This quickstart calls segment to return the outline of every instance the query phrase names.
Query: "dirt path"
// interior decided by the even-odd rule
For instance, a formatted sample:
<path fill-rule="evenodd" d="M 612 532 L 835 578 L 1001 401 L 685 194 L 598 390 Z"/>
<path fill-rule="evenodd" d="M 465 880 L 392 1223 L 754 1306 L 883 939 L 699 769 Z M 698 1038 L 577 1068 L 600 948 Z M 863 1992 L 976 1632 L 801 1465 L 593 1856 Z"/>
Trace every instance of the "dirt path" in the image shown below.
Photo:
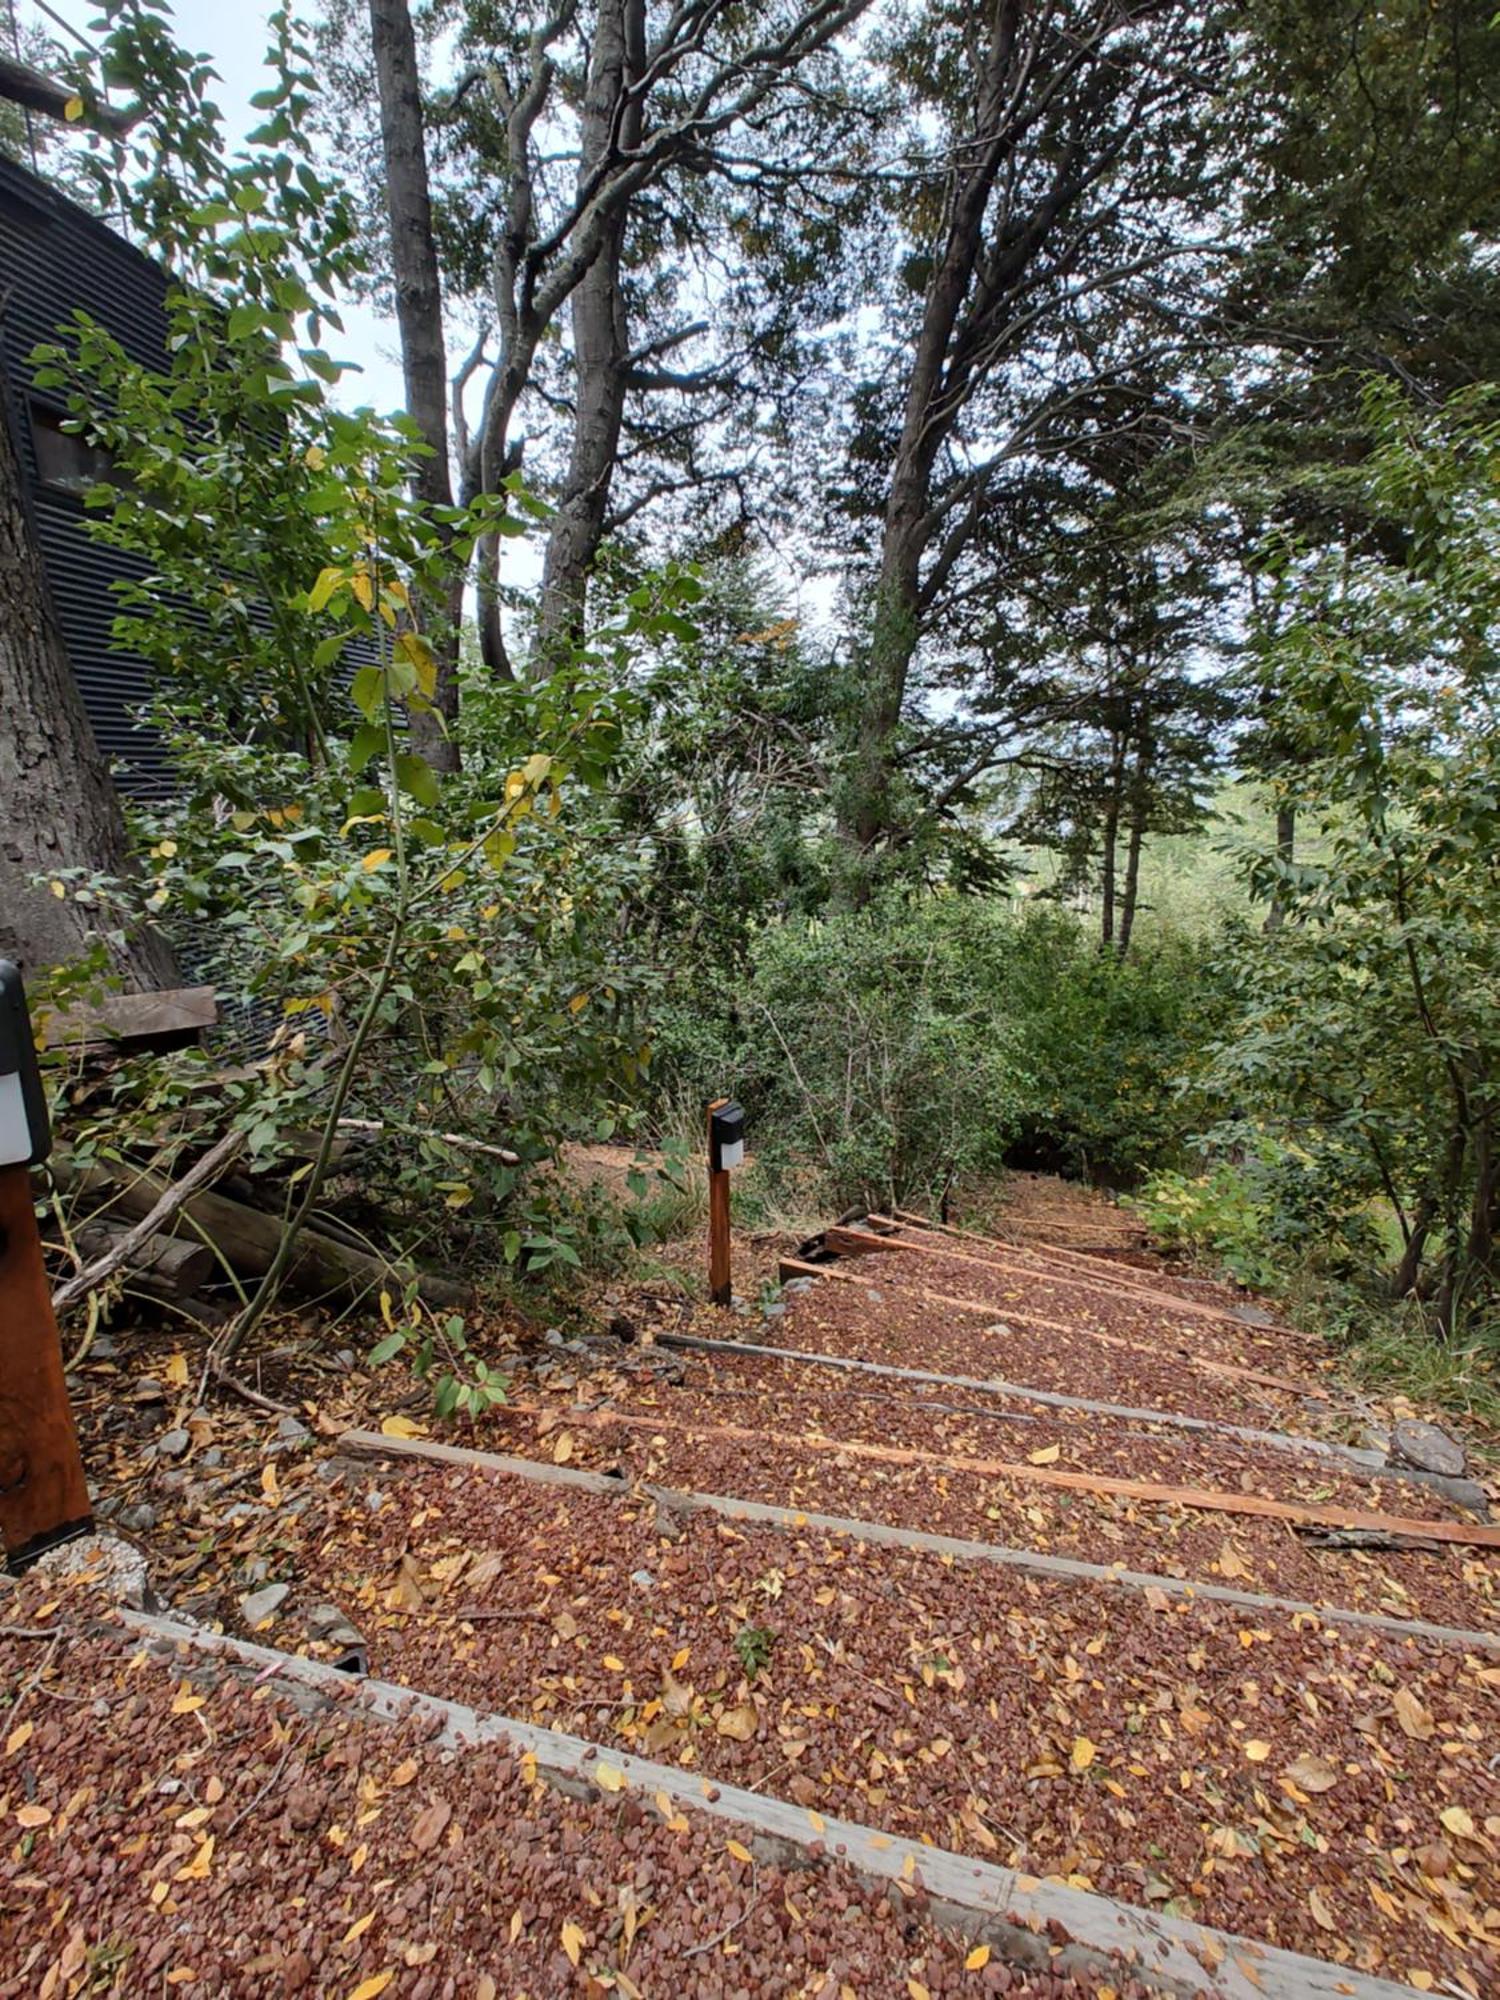
<path fill-rule="evenodd" d="M 541 1352 L 515 1370 L 511 1404 L 452 1441 L 520 1457 L 520 1471 L 351 1457 L 337 1445 L 345 1424 L 378 1424 L 384 1377 L 306 1399 L 300 1438 L 267 1420 L 224 1470 L 193 1465 L 224 1433 L 195 1431 L 177 1480 L 175 1553 L 157 1569 L 164 1596 L 243 1632 L 237 1592 L 266 1579 L 291 1585 L 255 1637 L 316 1659 L 338 1652 L 316 1609 L 333 1604 L 362 1638 L 373 1675 L 763 1799 L 998 1868 L 1116 1908 L 1203 1926 L 1204 1993 L 1217 1994 L 1223 1934 L 1281 1947 L 1360 1975 L 1483 2000 L 1500 1990 L 1500 1551 L 1430 1538 L 1484 1529 L 1450 1493 L 1350 1459 L 1228 1435 L 1225 1424 L 1349 1445 L 1357 1413 L 1317 1343 L 1267 1324 L 1230 1292 L 1157 1271 L 1117 1211 L 1050 1198 L 1038 1182 L 1022 1206 L 1040 1219 L 1000 1246 L 907 1228 L 908 1249 L 846 1259 L 761 1313 L 694 1317 L 691 1331 L 971 1379 L 961 1388 L 766 1354 L 679 1351 L 647 1341 Z M 157 1989 L 96 1980 L 117 1948 L 166 1992 L 403 1995 L 886 1995 L 1161 1991 L 1141 1964 L 1072 1981 L 979 1953 L 838 1865 L 776 1875 L 692 1816 L 607 1797 L 561 1800 L 516 1758 L 439 1752 L 347 1709 L 305 1720 L 274 1691 L 215 1670 L 202 1707 L 184 1692 L 183 1669 L 89 1623 L 87 1603 L 31 1589 L 10 1622 L 67 1639 L 0 1639 L 33 1728 L 0 1725 L 0 1815 L 11 1843 L 0 1901 L 0 1996 Z M 731 1519 L 659 1496 L 660 1487 L 847 1517 L 869 1534 Z M 1319 1546 L 1328 1510 L 1398 1518 L 1413 1546 Z M 1381 1630 L 1288 1609 L 1181 1594 L 1182 1583 L 1383 1619 Z M 1006 1560 L 892 1543 L 890 1531 L 995 1545 Z M 1129 1417 L 1028 1401 L 1027 1388 L 1133 1406 Z M 1103 1489 L 1120 1479 L 1196 1494 L 1168 1504 Z M 1134 1581 L 1047 1571 L 1053 1558 L 1129 1571 Z M 1416 1619 L 1497 1640 L 1422 1637 Z"/>

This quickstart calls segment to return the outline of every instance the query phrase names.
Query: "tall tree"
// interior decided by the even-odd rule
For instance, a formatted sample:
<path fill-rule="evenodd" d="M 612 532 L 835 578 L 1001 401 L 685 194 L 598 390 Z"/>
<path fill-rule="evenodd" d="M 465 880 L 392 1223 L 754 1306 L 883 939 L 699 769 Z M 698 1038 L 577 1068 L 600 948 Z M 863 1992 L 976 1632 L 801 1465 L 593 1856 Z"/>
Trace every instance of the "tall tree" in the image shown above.
<path fill-rule="evenodd" d="M 449 453 L 447 366 L 442 291 L 433 227 L 424 118 L 415 39 L 407 0 L 369 0 L 369 23 L 378 95 L 391 263 L 402 358 L 407 413 L 426 447 L 412 482 L 417 497 L 434 509 L 452 508 L 453 494 Z M 432 709 L 412 717 L 413 744 L 436 771 L 456 770 L 459 759 L 452 733 L 457 720 L 460 586 L 425 624 L 436 662 L 436 684 Z"/>
<path fill-rule="evenodd" d="M 127 871 L 129 847 L 120 803 L 95 738 L 57 626 L 28 509 L 8 411 L 0 400 L 0 712 L 7 718 L 0 739 L 0 953 L 34 971 L 75 959 L 97 942 L 104 945 L 114 967 L 131 985 L 149 990 L 174 981 L 175 969 L 164 940 L 147 929 L 123 936 L 100 926 L 100 906 L 35 884 L 33 876 L 54 878 L 71 869 L 118 878 Z"/>
<path fill-rule="evenodd" d="M 1207 110 L 1221 47 L 1217 10 L 1173 0 L 955 0 L 924 10 L 886 56 L 915 107 L 914 146 L 935 125 L 943 134 L 914 191 L 902 195 L 901 280 L 921 301 L 904 347 L 893 332 L 891 349 L 908 355 L 899 385 L 872 386 L 871 405 L 891 409 L 888 480 L 878 498 L 879 532 L 869 596 L 868 679 L 841 816 L 845 834 L 863 858 L 899 835 L 900 734 L 919 650 L 965 565 L 1001 478 L 1045 443 L 1056 452 L 1097 413 L 1100 381 L 1129 377 L 1129 344 L 1171 339 L 1168 299 L 1202 255 L 1214 170 Z"/>

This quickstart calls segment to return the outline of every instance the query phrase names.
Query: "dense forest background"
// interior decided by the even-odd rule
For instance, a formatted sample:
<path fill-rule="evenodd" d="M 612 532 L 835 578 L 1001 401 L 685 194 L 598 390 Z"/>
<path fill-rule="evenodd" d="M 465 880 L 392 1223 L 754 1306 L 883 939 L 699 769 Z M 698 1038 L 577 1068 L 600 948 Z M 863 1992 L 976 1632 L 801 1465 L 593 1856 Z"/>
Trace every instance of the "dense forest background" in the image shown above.
<path fill-rule="evenodd" d="M 422 1270 L 536 1273 L 603 1260 L 664 1222 L 671 1189 L 608 1212 L 549 1171 L 570 1141 L 696 1150 L 704 1100 L 732 1090 L 748 1107 L 759 1212 L 823 1216 L 849 1203 L 940 1206 L 1020 1163 L 1128 1190 L 1162 1230 L 1262 1286 L 1315 1286 L 1321 1312 L 1478 1395 L 1493 1335 L 1500 1194 L 1500 724 L 1495 708 L 1500 572 L 1500 28 L 1466 0 L 677 0 L 555 0 L 548 6 L 336 0 L 310 25 L 274 13 L 259 128 L 227 138 L 208 69 L 147 0 L 109 0 L 84 49 L 28 46 L 76 95 L 44 145 L 11 114 L 0 143 L 92 204 L 172 272 L 169 352 L 146 368 L 81 309 L 35 365 L 111 468 L 91 496 L 96 534 L 144 565 L 118 605 L 118 643 L 152 662 L 176 789 L 122 815 L 83 730 L 18 797 L 0 939 L 24 960 L 43 1011 L 187 966 L 242 1006 L 249 1056 L 218 1043 L 123 1064 L 105 1094 L 58 1058 L 53 1079 L 75 1173 L 127 1158 L 168 1179 L 231 1134 L 242 1172 L 276 1189 L 288 1237 L 336 1211 L 390 1262 L 389 1334 L 423 1341 Z M 405 408 L 372 412 L 341 362 L 339 308 L 361 299 L 394 318 Z M 291 1248 L 238 1297 L 227 1354 L 275 1304 Z M 361 1121 L 383 1139 L 341 1187 L 341 1139 Z M 0 643 L 0 701 L 34 672 Z"/>

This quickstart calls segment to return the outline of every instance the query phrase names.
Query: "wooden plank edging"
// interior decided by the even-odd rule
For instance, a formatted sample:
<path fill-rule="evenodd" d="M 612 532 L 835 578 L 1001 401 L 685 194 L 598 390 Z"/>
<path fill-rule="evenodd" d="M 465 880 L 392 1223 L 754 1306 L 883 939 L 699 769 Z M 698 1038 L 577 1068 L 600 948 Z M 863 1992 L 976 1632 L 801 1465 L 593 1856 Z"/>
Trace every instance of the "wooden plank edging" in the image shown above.
<path fill-rule="evenodd" d="M 645 1803 L 662 1793 L 674 1808 L 691 1810 L 749 1832 L 751 1849 L 766 1861 L 835 1859 L 869 1883 L 899 1895 L 925 1895 L 934 1923 L 989 1942 L 1004 1959 L 1036 1969 L 1120 1974 L 1123 1955 L 1134 1975 L 1168 1996 L 1213 1995 L 1215 2000 L 1409 2000 L 1413 1988 L 1071 1887 L 810 1812 L 778 1799 L 441 1697 L 368 1678 L 356 1682 L 329 1665 L 144 1613 L 121 1612 L 125 1627 L 165 1648 L 217 1657 L 253 1672 L 258 1685 L 274 1679 L 385 1721 L 420 1713 L 441 1725 L 433 1739 L 444 1750 L 491 1742 L 536 1759 L 537 1775 L 556 1789 L 608 1803 L 619 1793 L 596 1783 L 599 1766 L 611 1767 Z M 1069 1940 L 1058 1953 L 1052 1939 L 1058 1927 Z"/>
<path fill-rule="evenodd" d="M 1137 1355 L 1179 1362 L 1207 1374 L 1245 1381 L 1302 1399 L 1323 1394 L 1321 1388 L 1244 1366 L 1222 1362 L 1200 1355 L 1186 1345 L 1154 1347 L 1090 1325 L 1061 1321 L 1010 1304 L 968 1298 L 882 1276 L 878 1284 L 902 1296 L 946 1306 L 1001 1322 L 1014 1322 L 1060 1332 Z M 814 1265 L 783 1256 L 778 1263 L 779 1272 L 816 1276 L 864 1286 L 875 1285 L 875 1279 L 831 1265 Z M 899 1247 L 887 1242 L 886 1249 Z"/>
<path fill-rule="evenodd" d="M 977 1256 L 931 1244 L 835 1225 L 823 1232 L 828 1248 L 858 1254 L 881 1251 L 908 1253 L 954 1261 L 1045 1284 L 1088 1290 L 1114 1298 L 1133 1298 L 1166 1311 L 1207 1319 L 1244 1332 L 1244 1325 L 1230 1309 L 1206 1301 L 1186 1299 L 1126 1281 L 1116 1282 L 1069 1272 L 1043 1273 L 994 1258 Z"/>
<path fill-rule="evenodd" d="M 676 1350 L 728 1355 L 747 1354 L 990 1394 L 1115 1419 L 1175 1428 L 1351 1465 L 1369 1477 L 1387 1478 L 1430 1487 L 1478 1514 L 1486 1512 L 1487 1496 L 1477 1481 L 1438 1474 L 1395 1463 L 1379 1451 L 1152 1408 L 1110 1403 L 1010 1382 L 1003 1378 L 958 1376 L 816 1351 L 666 1332 L 654 1334 L 654 1344 Z"/>
<path fill-rule="evenodd" d="M 1500 1635 L 1276 1596 L 1235 1590 L 1227 1586 L 1135 1570 L 850 1517 L 842 1517 L 745 1499 L 614 1478 L 583 1470 L 426 1439 L 397 1439 L 358 1429 L 343 1433 L 334 1448 L 341 1455 L 427 1460 L 620 1499 L 642 1494 L 680 1512 L 708 1512 L 720 1517 L 798 1532 L 840 1535 L 859 1541 L 960 1560 L 984 1562 L 1061 1580 L 1139 1590 L 1154 1589 L 1188 1604 L 1200 1599 L 1258 1613 L 1280 1613 L 1474 1650 L 1500 1652 Z"/>
<path fill-rule="evenodd" d="M 1292 1525 L 1369 1530 L 1384 1534 L 1399 1534 L 1466 1547 L 1500 1550 L 1500 1525 L 1394 1515 L 1371 1510 L 1281 1501 L 1253 1494 L 1129 1479 L 1116 1475 L 1065 1470 L 1058 1466 L 874 1444 L 815 1431 L 789 1435 L 736 1424 L 707 1425 L 658 1413 L 631 1413 L 605 1405 L 595 1409 L 570 1408 L 567 1421 L 577 1426 L 602 1430 L 616 1424 L 633 1430 L 668 1431 L 719 1442 L 791 1444 L 809 1450 L 905 1467 L 943 1469 L 985 1478 L 1197 1511 L 1285 1522 Z M 516 1415 L 540 1416 L 543 1406 L 518 1403 L 509 1406 Z"/>

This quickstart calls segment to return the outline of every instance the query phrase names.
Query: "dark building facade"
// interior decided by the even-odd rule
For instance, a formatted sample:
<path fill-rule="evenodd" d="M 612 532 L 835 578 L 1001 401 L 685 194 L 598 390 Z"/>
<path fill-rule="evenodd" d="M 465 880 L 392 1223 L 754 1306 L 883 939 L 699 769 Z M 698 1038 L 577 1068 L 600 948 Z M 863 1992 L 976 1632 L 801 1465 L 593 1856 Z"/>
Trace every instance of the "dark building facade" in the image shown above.
<path fill-rule="evenodd" d="M 80 307 L 116 336 L 133 358 L 151 367 L 165 364 L 167 277 L 163 270 L 99 219 L 16 164 L 0 156 L 0 384 L 25 476 L 57 619 L 95 734 L 123 789 L 142 796 L 166 790 L 170 778 L 160 740 L 137 718 L 151 691 L 147 663 L 115 647 L 111 630 L 117 607 L 111 585 L 117 579 L 146 573 L 127 554 L 100 544 L 90 532 L 83 495 L 108 469 L 100 454 L 62 428 L 64 408 L 56 394 L 36 388 L 29 356 L 38 343 L 56 340 L 59 329 Z"/>

